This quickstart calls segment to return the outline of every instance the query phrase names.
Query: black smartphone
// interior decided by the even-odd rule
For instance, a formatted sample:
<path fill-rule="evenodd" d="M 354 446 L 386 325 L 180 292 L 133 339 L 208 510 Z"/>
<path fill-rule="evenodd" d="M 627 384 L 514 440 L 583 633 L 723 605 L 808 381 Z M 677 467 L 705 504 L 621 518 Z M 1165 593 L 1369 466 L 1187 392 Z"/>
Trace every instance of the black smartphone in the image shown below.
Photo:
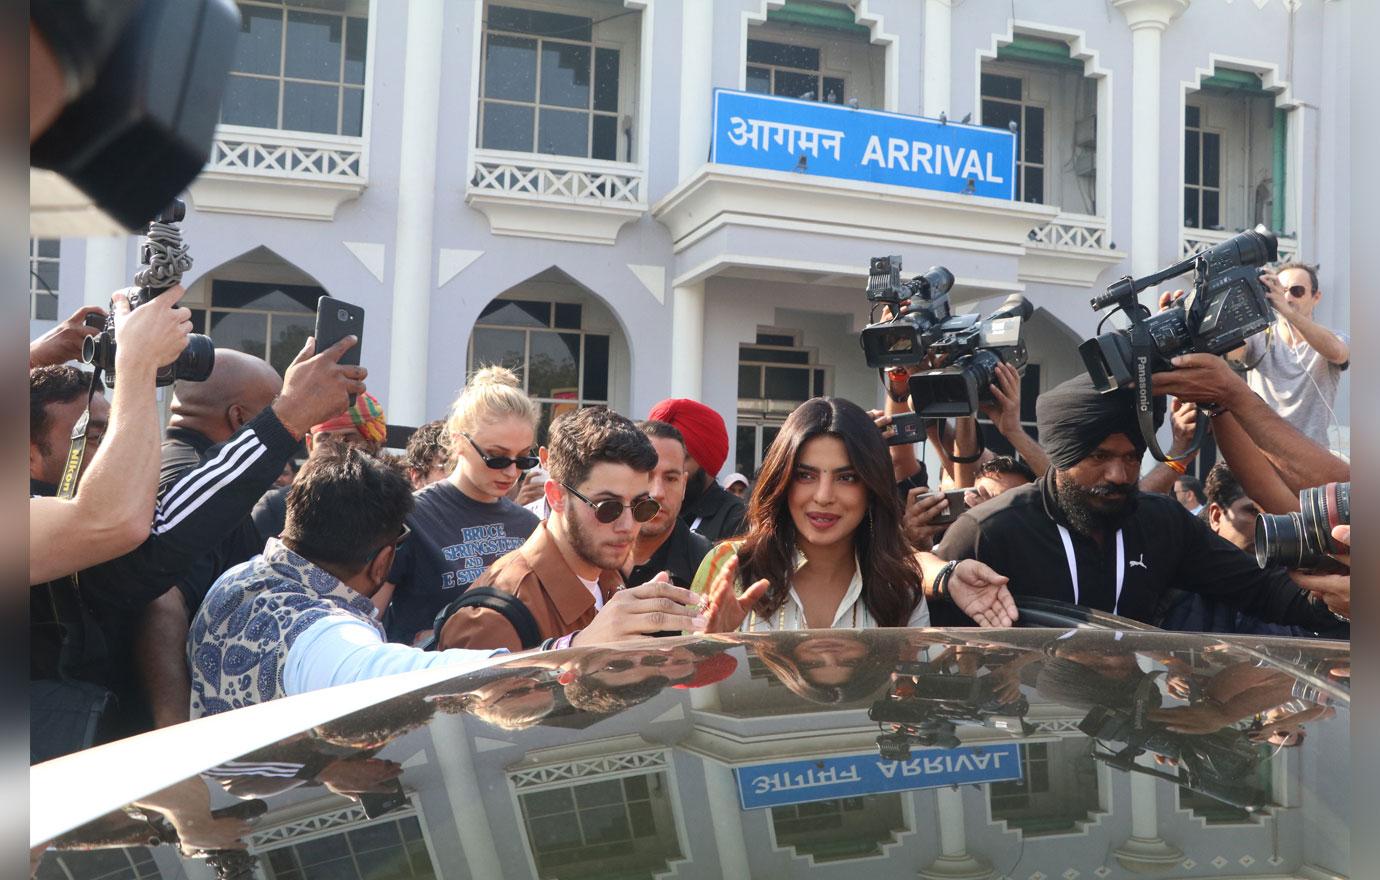
<path fill-rule="evenodd" d="M 964 494 L 972 489 L 964 488 L 946 491 L 942 493 L 948 499 L 948 509 L 929 522 L 934 525 L 949 524 L 953 522 L 968 509 Z M 916 496 L 917 503 L 920 498 L 932 497 L 941 493 L 934 492 Z"/>
<path fill-rule="evenodd" d="M 899 413 L 891 416 L 891 425 L 895 430 L 894 434 L 886 439 L 889 446 L 901 445 L 908 445 L 921 442 L 925 436 L 924 421 L 920 415 L 915 413 Z"/>
<path fill-rule="evenodd" d="M 357 795 L 367 819 L 375 819 L 403 806 L 408 802 L 399 780 L 393 780 L 387 792 L 381 793 L 361 793 Z"/>
<path fill-rule="evenodd" d="M 316 352 L 324 351 L 337 343 L 346 336 L 353 335 L 359 340 L 341 357 L 340 364 L 360 365 L 363 339 L 364 308 L 327 296 L 320 296 L 317 304 L 314 335 Z M 356 395 L 352 393 L 349 397 L 350 405 L 354 406 Z"/>

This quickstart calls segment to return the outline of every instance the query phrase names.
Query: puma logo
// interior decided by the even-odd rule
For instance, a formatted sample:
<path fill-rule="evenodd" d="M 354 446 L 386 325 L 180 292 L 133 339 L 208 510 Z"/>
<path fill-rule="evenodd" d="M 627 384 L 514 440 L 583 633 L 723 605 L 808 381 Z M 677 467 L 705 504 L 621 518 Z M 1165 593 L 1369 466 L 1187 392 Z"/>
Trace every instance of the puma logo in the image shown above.
<path fill-rule="evenodd" d="M 1148 567 L 1144 560 L 1144 554 L 1142 553 L 1139 559 L 1129 561 L 1128 568 L 1140 567 L 1148 572 Z"/>

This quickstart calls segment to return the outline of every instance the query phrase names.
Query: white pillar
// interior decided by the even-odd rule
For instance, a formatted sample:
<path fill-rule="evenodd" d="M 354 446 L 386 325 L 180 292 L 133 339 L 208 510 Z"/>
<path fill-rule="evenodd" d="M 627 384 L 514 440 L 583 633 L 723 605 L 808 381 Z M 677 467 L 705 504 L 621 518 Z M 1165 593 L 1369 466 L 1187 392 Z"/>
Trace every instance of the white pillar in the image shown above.
<path fill-rule="evenodd" d="M 127 271 L 126 264 L 128 237 L 122 236 L 89 237 L 85 241 L 85 276 L 83 280 L 83 305 L 93 305 L 108 308 L 112 292 L 133 285 L 133 271 Z"/>
<path fill-rule="evenodd" d="M 1160 162 L 1163 129 L 1160 109 L 1161 79 L 1161 36 L 1172 20 L 1188 7 L 1189 0 L 1113 0 L 1114 5 L 1124 13 L 1132 32 L 1132 148 L 1131 239 L 1130 256 L 1132 273 L 1137 276 L 1149 274 L 1161 266 L 1159 228 L 1161 223 L 1160 196 L 1164 170 Z"/>
<path fill-rule="evenodd" d="M 740 807 L 736 781 L 730 768 L 706 757 L 702 762 L 705 777 L 710 817 L 713 828 L 715 848 L 720 862 L 719 877 L 751 877 L 742 821 L 743 812 Z"/>
<path fill-rule="evenodd" d="M 1162 873 L 1177 867 L 1184 853 L 1158 836 L 1158 789 L 1160 782 L 1157 778 L 1143 773 L 1132 772 L 1130 776 L 1131 796 L 1131 837 L 1114 850 L 1114 854 L 1122 866 L 1135 873 Z M 1139 762 L 1154 769 L 1153 760 L 1143 757 Z"/>
<path fill-rule="evenodd" d="M 941 854 L 929 867 L 920 871 L 918 876 L 924 880 L 986 880 L 995 876 L 993 869 L 987 861 L 966 853 L 966 832 L 962 789 L 947 787 L 935 790 Z"/>
<path fill-rule="evenodd" d="M 706 163 L 712 135 L 712 75 L 714 8 L 714 0 L 682 0 L 680 121 L 678 181 L 684 181 L 697 169 Z"/>
<path fill-rule="evenodd" d="M 399 128 L 402 132 L 396 232 L 395 236 L 388 393 L 383 403 L 393 423 L 418 426 L 427 419 L 427 375 L 432 277 L 434 208 L 444 14 L 443 0 L 414 0 L 408 3 L 401 119 Z"/>
<path fill-rule="evenodd" d="M 951 95 L 951 45 L 952 39 L 951 20 L 953 0 L 925 0 L 925 13 L 923 39 L 924 56 L 922 60 L 923 80 L 923 116 L 937 118 L 941 112 L 949 114 Z"/>
<path fill-rule="evenodd" d="M 702 281 L 690 285 L 676 286 L 673 290 L 672 344 L 671 396 L 702 400 L 702 383 L 704 340 L 705 286 Z"/>
<path fill-rule="evenodd" d="M 475 878 L 502 877 L 504 873 L 494 843 L 494 836 L 485 808 L 473 761 L 469 742 L 461 717 L 438 711 L 431 725 L 431 734 L 451 810 L 470 876 Z"/>

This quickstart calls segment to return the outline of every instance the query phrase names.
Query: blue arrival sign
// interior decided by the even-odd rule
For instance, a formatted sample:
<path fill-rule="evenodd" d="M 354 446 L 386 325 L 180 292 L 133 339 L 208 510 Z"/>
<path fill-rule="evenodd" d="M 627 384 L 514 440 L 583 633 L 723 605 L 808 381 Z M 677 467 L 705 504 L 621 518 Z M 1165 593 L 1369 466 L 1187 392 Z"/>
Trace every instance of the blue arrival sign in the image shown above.
<path fill-rule="evenodd" d="M 958 193 L 970 190 L 975 195 L 1011 200 L 1015 198 L 1016 136 L 1010 131 L 848 107 L 841 105 L 716 89 L 711 161 L 724 164 L 832 177 Z"/>
<path fill-rule="evenodd" d="M 931 749 L 914 752 L 910 759 L 901 762 L 884 759 L 875 753 L 771 763 L 735 768 L 741 805 L 744 810 L 879 793 L 988 782 L 1022 779 L 1019 745 L 1012 743 L 952 749 Z"/>

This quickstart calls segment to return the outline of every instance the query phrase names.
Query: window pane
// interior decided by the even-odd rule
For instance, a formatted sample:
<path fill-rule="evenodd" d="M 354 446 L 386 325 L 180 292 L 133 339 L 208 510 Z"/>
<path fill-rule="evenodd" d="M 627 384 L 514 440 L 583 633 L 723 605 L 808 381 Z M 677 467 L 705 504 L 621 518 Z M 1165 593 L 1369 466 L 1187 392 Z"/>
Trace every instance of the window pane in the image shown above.
<path fill-rule="evenodd" d="M 1185 184 L 1197 185 L 1200 181 L 1199 175 L 1200 167 L 1200 134 L 1195 131 L 1185 131 Z"/>
<path fill-rule="evenodd" d="M 32 265 L 40 281 L 37 285 L 40 290 L 46 289 L 55 292 L 59 290 L 60 266 L 59 262 L 45 261 L 40 261 Z"/>
<path fill-rule="evenodd" d="M 35 294 L 34 307 L 34 318 L 38 320 L 56 320 L 58 309 L 58 297 L 44 293 Z"/>
<path fill-rule="evenodd" d="M 347 19 L 345 56 L 343 76 L 344 82 L 363 85 L 365 80 L 368 20 L 363 18 L 353 17 Z"/>
<path fill-rule="evenodd" d="M 60 257 L 60 239 L 37 239 L 37 255 L 41 257 L 52 258 L 56 258 Z"/>
<path fill-rule="evenodd" d="M 1022 82 L 1020 78 L 987 73 L 982 73 L 981 78 L 981 96 L 986 97 L 999 97 L 1019 101 L 1022 96 Z"/>
<path fill-rule="evenodd" d="M 812 396 L 819 397 L 825 395 L 825 371 L 821 370 L 813 370 Z"/>
<path fill-rule="evenodd" d="M 1029 166 L 1023 169 L 1023 201 L 1030 203 L 1044 203 L 1044 182 L 1043 169 Z"/>
<path fill-rule="evenodd" d="M 748 366 L 740 365 L 738 369 L 738 397 L 744 399 L 761 399 L 761 368 L 757 366 Z"/>
<path fill-rule="evenodd" d="M 530 355 L 528 371 L 528 392 L 536 398 L 578 399 L 578 379 L 579 335 L 568 333 L 534 332 L 530 334 Z"/>
<path fill-rule="evenodd" d="M 1203 181 L 1204 186 L 1216 187 L 1220 185 L 1220 135 L 1213 133 L 1204 133 L 1202 137 Z"/>
<path fill-rule="evenodd" d="M 271 128 L 278 128 L 278 105 L 279 81 L 230 75 L 227 79 L 222 102 L 221 119 L 226 124 Z"/>
<path fill-rule="evenodd" d="M 740 351 L 740 359 L 747 361 L 759 361 L 776 363 L 805 364 L 809 363 L 809 353 L 805 351 L 784 351 L 772 349 L 752 348 L 743 347 Z"/>
<path fill-rule="evenodd" d="M 771 94 L 771 72 L 769 68 L 748 67 L 746 78 L 746 91 L 761 94 Z"/>
<path fill-rule="evenodd" d="M 325 292 L 322 288 L 308 285 L 276 285 L 261 283 L 218 280 L 212 283 L 212 305 L 223 308 L 244 308 L 283 311 L 308 312 L 314 313 L 317 301 Z"/>
<path fill-rule="evenodd" d="M 619 50 L 598 48 L 595 57 L 595 76 L 594 109 L 612 112 L 618 111 L 618 95 L 620 56 Z"/>
<path fill-rule="evenodd" d="M 538 851 L 546 851 L 581 845 L 579 826 L 569 816 L 537 818 L 529 820 L 533 848 Z"/>
<path fill-rule="evenodd" d="M 584 339 L 585 343 L 583 385 L 583 398 L 588 401 L 606 401 L 609 396 L 609 363 L 610 339 L 607 335 L 587 334 Z"/>
<path fill-rule="evenodd" d="M 819 80 L 816 75 L 777 70 L 775 82 L 774 94 L 794 98 L 817 99 Z"/>
<path fill-rule="evenodd" d="M 297 865 L 292 853 L 292 847 L 270 850 L 266 855 L 270 866 L 275 874 L 285 871 L 291 871 L 296 869 Z"/>
<path fill-rule="evenodd" d="M 1203 228 L 1216 229 L 1222 226 L 1219 211 L 1219 192 L 1211 190 L 1202 190 L 1202 215 L 1201 219 Z"/>
<path fill-rule="evenodd" d="M 343 21 L 341 17 L 305 11 L 289 11 L 287 15 L 287 27 L 285 72 L 287 76 L 336 82 L 340 81 L 343 43 Z"/>
<path fill-rule="evenodd" d="M 749 63 L 776 65 L 811 70 L 819 70 L 820 54 L 818 49 L 757 40 L 748 40 L 747 59 Z"/>
<path fill-rule="evenodd" d="M 765 372 L 765 397 L 772 400 L 803 401 L 809 398 L 809 372 L 805 370 L 775 367 L 766 367 Z"/>
<path fill-rule="evenodd" d="M 547 302 L 507 299 L 495 299 L 482 310 L 480 318 L 481 323 L 544 328 L 550 327 L 551 304 Z"/>
<path fill-rule="evenodd" d="M 473 335 L 471 358 L 471 369 L 475 370 L 492 365 L 500 365 L 520 372 L 523 366 L 525 343 L 525 335 L 523 331 L 499 330 L 484 328 L 475 328 Z"/>
<path fill-rule="evenodd" d="M 591 158 L 613 161 L 617 160 L 618 135 L 617 130 L 617 116 L 596 114 L 593 117 L 593 122 Z"/>
<path fill-rule="evenodd" d="M 1025 126 L 1022 133 L 1025 140 L 1024 155 L 1025 161 L 1042 164 L 1044 160 L 1044 109 L 1037 107 L 1025 107 Z"/>
<path fill-rule="evenodd" d="M 1196 128 L 1200 126 L 1200 108 L 1190 105 L 1185 107 L 1185 127 Z"/>
<path fill-rule="evenodd" d="M 359 876 L 351 859 L 347 857 L 304 868 L 303 873 L 304 880 L 355 880 Z"/>
<path fill-rule="evenodd" d="M 271 341 L 269 361 L 280 374 L 284 374 L 304 345 L 306 340 L 314 331 L 314 316 L 304 316 L 272 315 L 271 320 Z"/>
<path fill-rule="evenodd" d="M 292 130 L 334 134 L 338 132 L 338 104 L 341 90 L 337 87 L 288 81 L 284 85 L 283 128 Z"/>
<path fill-rule="evenodd" d="M 349 831 L 347 835 L 352 849 L 357 853 L 381 849 L 391 846 L 396 847 L 401 845 L 401 837 L 396 823 L 384 823 Z"/>
<path fill-rule="evenodd" d="M 760 345 L 767 345 L 785 347 L 792 347 L 796 345 L 796 341 L 793 336 L 785 334 L 776 334 L 760 332 L 756 334 L 756 342 Z"/>
<path fill-rule="evenodd" d="M 390 849 L 357 854 L 355 860 L 358 867 L 358 877 L 364 880 L 402 880 L 411 876 L 411 870 L 406 851 L 400 847 Z M 345 880 L 353 880 L 355 875 L 347 874 Z"/>
<path fill-rule="evenodd" d="M 1199 189 L 1192 187 L 1184 187 L 1184 226 L 1200 229 L 1200 219 L 1198 197 Z"/>
<path fill-rule="evenodd" d="M 578 807 L 582 809 L 590 807 L 623 803 L 624 797 L 620 780 L 610 780 L 578 786 L 575 790 L 576 802 Z"/>
<path fill-rule="evenodd" d="M 300 861 L 303 866 L 328 861 L 349 855 L 349 851 L 343 835 L 333 835 L 304 842 L 295 847 Z"/>
<path fill-rule="evenodd" d="M 267 332 L 267 316 L 261 315 L 212 311 L 210 335 L 217 347 L 237 350 L 261 358 L 265 356 Z"/>
<path fill-rule="evenodd" d="M 764 426 L 762 429 L 762 457 L 765 461 L 771 446 L 780 432 L 780 426 Z"/>
<path fill-rule="evenodd" d="M 642 838 L 655 837 L 657 833 L 654 813 L 644 805 L 636 805 L 630 810 L 629 814 L 631 821 L 631 833 L 634 838 Z"/>
<path fill-rule="evenodd" d="M 589 109 L 591 96 L 590 79 L 591 50 L 589 46 L 563 43 L 543 42 L 542 47 L 540 104 Z"/>
<path fill-rule="evenodd" d="M 422 840 L 422 835 L 418 820 L 414 817 L 410 817 L 399 821 L 399 825 L 404 839 L 411 841 Z"/>
<path fill-rule="evenodd" d="M 581 811 L 580 818 L 586 840 L 590 843 L 609 843 L 631 839 L 631 831 L 627 818 L 626 808 L 621 804 L 614 806 Z"/>
<path fill-rule="evenodd" d="M 589 153 L 589 114 L 584 112 L 544 109 L 540 111 L 538 143 L 537 152 L 547 154 L 587 157 Z"/>
<path fill-rule="evenodd" d="M 522 799 L 525 810 L 529 816 L 541 816 L 564 812 L 572 812 L 574 808 L 573 795 L 569 788 L 543 790 L 541 791 L 523 795 Z"/>
<path fill-rule="evenodd" d="M 645 776 L 626 777 L 623 782 L 626 795 L 629 800 L 647 800 L 650 796 L 647 780 Z"/>
<path fill-rule="evenodd" d="M 845 83 L 842 78 L 826 77 L 823 80 L 823 94 L 822 98 L 825 102 L 838 104 L 843 103 L 846 97 L 845 90 Z"/>
<path fill-rule="evenodd" d="M 349 136 L 362 136 L 362 120 L 364 101 L 364 89 L 345 88 L 343 92 L 341 134 Z"/>
<path fill-rule="evenodd" d="M 587 42 L 592 40 L 592 19 L 583 17 L 498 6 L 491 6 L 487 9 L 490 29 L 517 32 Z"/>
<path fill-rule="evenodd" d="M 553 326 L 563 329 L 570 329 L 577 330 L 581 328 L 582 306 L 577 303 L 566 303 L 558 302 L 553 304 L 554 316 Z"/>
<path fill-rule="evenodd" d="M 1018 105 L 995 101 L 984 100 L 982 104 L 982 126 L 1008 130 L 1010 123 L 1015 122 L 1019 123 L 1019 109 Z"/>
<path fill-rule="evenodd" d="M 241 16 L 241 30 L 236 45 L 232 70 L 278 76 L 281 69 L 281 58 L 283 17 L 281 10 L 249 6 L 243 6 L 239 9 Z"/>
<path fill-rule="evenodd" d="M 735 470 L 751 478 L 755 473 L 755 448 L 756 432 L 755 427 L 739 425 L 736 430 L 735 457 Z"/>
<path fill-rule="evenodd" d="M 484 107 L 482 148 L 489 149 L 531 152 L 533 143 L 533 119 L 534 109 L 529 106 L 522 106 L 485 102 Z"/>
<path fill-rule="evenodd" d="M 537 44 L 535 40 L 489 34 L 487 41 L 484 89 L 485 97 L 532 102 L 536 100 L 536 54 Z M 491 16 L 496 8 L 490 8 Z"/>

